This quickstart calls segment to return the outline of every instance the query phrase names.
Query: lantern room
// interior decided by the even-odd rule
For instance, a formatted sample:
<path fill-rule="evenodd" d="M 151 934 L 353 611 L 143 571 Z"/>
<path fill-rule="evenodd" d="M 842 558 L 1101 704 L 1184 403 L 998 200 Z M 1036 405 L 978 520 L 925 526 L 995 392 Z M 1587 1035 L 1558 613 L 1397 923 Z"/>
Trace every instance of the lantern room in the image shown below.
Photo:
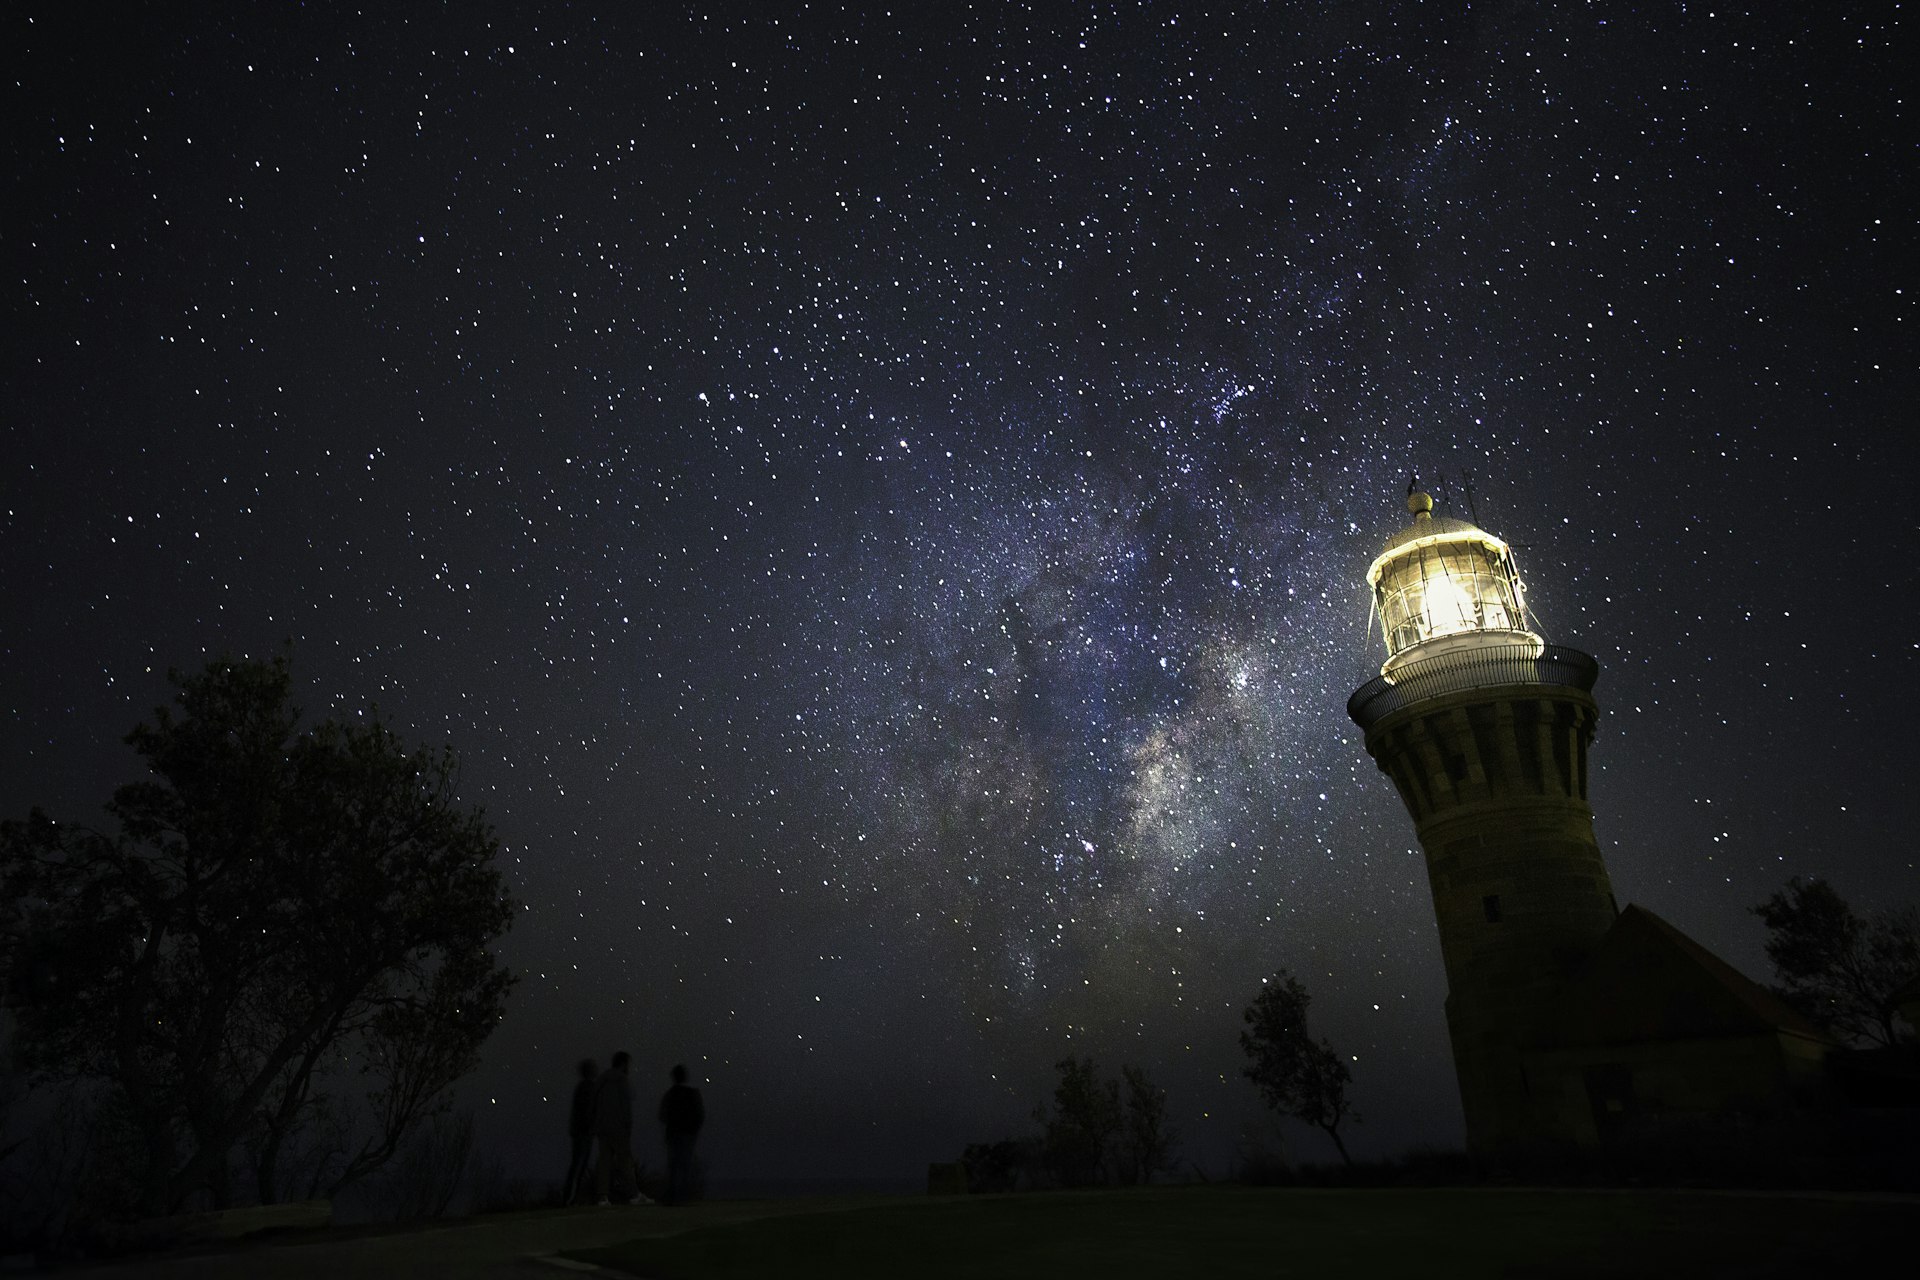
<path fill-rule="evenodd" d="M 1375 609 L 1381 620 L 1389 656 L 1381 669 L 1384 676 L 1409 663 L 1465 650 L 1524 648 L 1536 657 L 1543 648 L 1542 639 L 1527 628 L 1523 591 L 1514 569 L 1510 548 L 1503 541 L 1467 522 L 1433 515 L 1433 498 L 1417 491 L 1407 498 L 1414 522 L 1395 537 L 1367 571 Z"/>

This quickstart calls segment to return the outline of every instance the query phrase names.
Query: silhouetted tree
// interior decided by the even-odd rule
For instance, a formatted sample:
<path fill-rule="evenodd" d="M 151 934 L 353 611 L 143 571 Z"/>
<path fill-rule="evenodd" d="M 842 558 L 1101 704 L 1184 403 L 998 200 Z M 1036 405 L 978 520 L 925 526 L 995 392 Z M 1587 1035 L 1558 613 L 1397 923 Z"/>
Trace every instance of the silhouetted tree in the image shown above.
<path fill-rule="evenodd" d="M 326 721 L 301 731 L 286 658 L 218 662 L 189 677 L 172 672 L 178 711 L 163 707 L 127 736 L 151 774 L 114 792 L 106 832 L 56 823 L 42 812 L 0 825 L 0 887 L 18 908 L 1 918 L 6 998 L 18 1016 L 17 1049 L 38 1080 L 105 1080 L 138 1133 L 139 1207 L 167 1213 L 200 1191 L 225 1204 L 234 1153 L 250 1134 L 261 1200 L 280 1199 L 277 1173 L 291 1144 L 318 1141 L 324 1150 L 306 1152 L 309 1188 L 334 1191 L 390 1159 L 418 1122 L 442 1109 L 448 1086 L 468 1070 L 499 1017 L 513 980 L 488 951 L 514 914 L 493 860 L 499 843 L 482 813 L 457 806 L 452 753 L 408 750 L 381 724 Z M 366 1089 L 358 1104 L 340 1094 L 343 1083 Z"/>
<path fill-rule="evenodd" d="M 1125 1181 L 1137 1181 L 1150 1184 L 1154 1173 L 1172 1169 L 1172 1154 L 1178 1143 L 1178 1133 L 1166 1123 L 1166 1095 L 1140 1067 L 1123 1066 L 1122 1073 L 1125 1089 L 1125 1111 L 1121 1136 Z"/>
<path fill-rule="evenodd" d="M 438 1114 L 418 1129 L 376 1181 L 384 1210 L 397 1222 L 445 1216 L 465 1179 L 473 1147 L 473 1116 L 470 1110 Z"/>
<path fill-rule="evenodd" d="M 1898 1040 L 1893 1011 L 1886 999 L 1920 969 L 1920 914 L 1910 907 L 1861 917 L 1824 880 L 1793 878 L 1782 891 L 1750 910 L 1768 926 L 1766 952 L 1774 964 L 1778 981 L 1775 992 L 1816 1022 L 1848 1041 L 1892 1045 Z"/>
<path fill-rule="evenodd" d="M 1248 1028 L 1240 1034 L 1240 1044 L 1252 1063 L 1242 1073 L 1256 1084 L 1269 1106 L 1326 1131 L 1345 1163 L 1352 1163 L 1338 1129 L 1353 1114 L 1345 1091 L 1351 1079 L 1350 1071 L 1324 1038 L 1316 1042 L 1309 1036 L 1306 1013 L 1310 998 L 1304 987 L 1283 968 L 1263 989 L 1242 1017 Z"/>
<path fill-rule="evenodd" d="M 1055 1064 L 1059 1075 L 1051 1114 L 1045 1106 L 1036 1109 L 1035 1120 L 1042 1125 L 1042 1157 L 1062 1186 L 1077 1187 L 1094 1185 L 1107 1179 L 1112 1145 L 1123 1121 L 1119 1082 L 1100 1080 L 1092 1059 L 1067 1058 Z"/>

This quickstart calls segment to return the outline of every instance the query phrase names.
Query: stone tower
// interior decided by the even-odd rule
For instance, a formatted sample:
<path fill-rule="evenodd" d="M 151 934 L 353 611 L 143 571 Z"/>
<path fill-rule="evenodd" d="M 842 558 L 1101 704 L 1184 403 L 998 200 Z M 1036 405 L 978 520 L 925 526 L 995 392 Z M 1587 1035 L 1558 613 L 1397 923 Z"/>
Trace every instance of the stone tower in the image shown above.
<path fill-rule="evenodd" d="M 1595 837 L 1587 794 L 1587 756 L 1598 712 L 1591 694 L 1598 666 L 1587 654 L 1543 643 L 1530 627 L 1508 544 L 1467 522 L 1432 515 L 1432 497 L 1416 492 L 1407 499 L 1413 523 L 1392 538 L 1366 574 L 1388 647 L 1381 675 L 1354 692 L 1347 710 L 1365 734 L 1366 749 L 1399 790 L 1424 850 L 1449 988 L 1446 1012 L 1471 1147 L 1494 1153 L 1550 1131 L 1523 1055 L 1547 1037 L 1556 987 L 1612 926 L 1619 912 Z"/>

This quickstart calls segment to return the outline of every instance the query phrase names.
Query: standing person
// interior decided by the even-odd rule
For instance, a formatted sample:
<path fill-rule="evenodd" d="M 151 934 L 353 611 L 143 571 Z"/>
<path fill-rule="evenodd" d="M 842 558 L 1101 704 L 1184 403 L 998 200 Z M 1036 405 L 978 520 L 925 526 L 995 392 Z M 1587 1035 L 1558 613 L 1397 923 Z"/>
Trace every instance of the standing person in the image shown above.
<path fill-rule="evenodd" d="M 568 1132 L 571 1145 L 570 1161 L 563 1189 L 562 1206 L 569 1206 L 583 1188 L 592 1150 L 597 1064 L 591 1059 L 584 1059 L 578 1065 L 579 1080 L 573 1091 L 569 1115 Z"/>
<path fill-rule="evenodd" d="M 668 1161 L 668 1178 L 665 1204 L 683 1203 L 690 1196 L 694 1141 L 704 1121 L 704 1107 L 700 1092 L 686 1083 L 688 1073 L 684 1065 L 675 1065 L 671 1073 L 673 1084 L 662 1097 L 658 1115 L 663 1129 Z"/>
<path fill-rule="evenodd" d="M 601 1077 L 595 1092 L 593 1132 L 598 1144 L 598 1157 L 596 1167 L 596 1191 L 598 1204 L 608 1204 L 611 1185 L 616 1175 L 635 1184 L 635 1194 L 631 1202 L 638 1203 L 637 1176 L 631 1152 L 632 1124 L 632 1105 L 630 1084 L 628 1079 L 630 1056 L 626 1051 L 613 1054 L 610 1070 Z"/>

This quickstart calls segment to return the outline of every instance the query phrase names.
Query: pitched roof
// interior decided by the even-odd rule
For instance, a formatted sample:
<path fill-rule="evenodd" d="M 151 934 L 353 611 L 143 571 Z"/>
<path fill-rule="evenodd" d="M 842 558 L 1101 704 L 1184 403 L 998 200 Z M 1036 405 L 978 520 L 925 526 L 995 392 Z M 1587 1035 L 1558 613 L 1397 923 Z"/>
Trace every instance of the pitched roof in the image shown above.
<path fill-rule="evenodd" d="M 1738 1036 L 1784 1032 L 1832 1044 L 1832 1039 L 1795 1010 L 1650 911 L 1631 904 L 1558 992 L 1552 1034 L 1555 1047 L 1563 1047 Z"/>

